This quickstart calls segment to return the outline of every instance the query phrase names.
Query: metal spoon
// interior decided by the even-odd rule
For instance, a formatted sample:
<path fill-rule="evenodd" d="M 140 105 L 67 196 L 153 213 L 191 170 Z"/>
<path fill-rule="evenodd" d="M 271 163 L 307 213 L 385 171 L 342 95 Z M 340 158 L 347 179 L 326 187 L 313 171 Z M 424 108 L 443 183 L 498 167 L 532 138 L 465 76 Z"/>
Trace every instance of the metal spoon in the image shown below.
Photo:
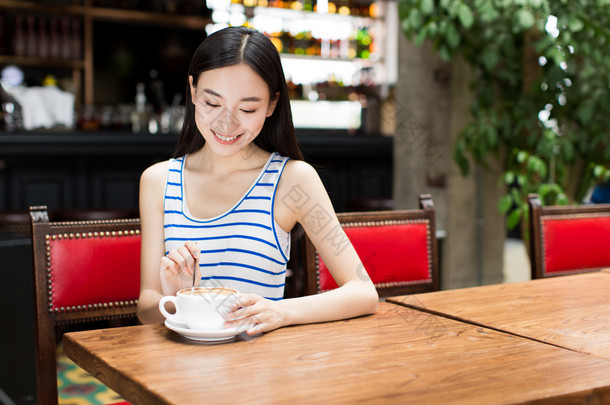
<path fill-rule="evenodd" d="M 192 285 L 192 289 L 193 291 L 195 287 L 196 275 L 196 270 L 199 266 L 199 260 L 198 256 L 195 260 L 195 261 L 193 272 Z"/>

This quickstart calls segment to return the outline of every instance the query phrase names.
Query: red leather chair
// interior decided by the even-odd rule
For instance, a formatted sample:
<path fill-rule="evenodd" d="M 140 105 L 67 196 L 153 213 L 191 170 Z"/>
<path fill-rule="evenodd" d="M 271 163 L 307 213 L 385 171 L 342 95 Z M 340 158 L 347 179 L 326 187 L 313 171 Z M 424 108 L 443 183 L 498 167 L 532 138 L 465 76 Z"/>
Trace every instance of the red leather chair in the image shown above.
<path fill-rule="evenodd" d="M 439 290 L 437 243 L 435 232 L 435 211 L 433 201 L 428 194 L 419 196 L 420 209 L 410 210 L 377 211 L 342 213 L 336 214 L 347 236 L 353 245 L 376 288 L 380 297 L 385 297 Z M 309 238 L 305 235 L 304 242 L 305 294 L 309 295 L 338 288 L 328 269 Z"/>
<path fill-rule="evenodd" d="M 136 309 L 139 292 L 140 268 L 140 219 L 123 219 L 61 222 L 50 222 L 46 206 L 30 207 L 34 272 L 36 335 L 37 381 L 38 404 L 58 404 L 56 347 L 62 326 L 78 324 L 80 328 L 92 329 L 96 327 L 94 321 L 110 321 L 110 326 L 123 323 L 136 324 Z"/>
<path fill-rule="evenodd" d="M 605 267 L 610 267 L 610 204 L 594 204 L 563 206 L 542 206 L 538 194 L 529 194 L 528 199 L 530 217 L 529 221 L 530 241 L 529 247 L 532 279 L 587 272 L 598 271 Z"/>

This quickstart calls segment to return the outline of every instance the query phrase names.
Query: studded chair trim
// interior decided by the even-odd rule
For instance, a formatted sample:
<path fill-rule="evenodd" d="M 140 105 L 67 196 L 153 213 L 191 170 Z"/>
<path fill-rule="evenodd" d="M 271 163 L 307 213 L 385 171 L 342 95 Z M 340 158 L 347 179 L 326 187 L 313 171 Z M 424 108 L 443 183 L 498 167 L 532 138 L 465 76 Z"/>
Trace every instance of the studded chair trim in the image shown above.
<path fill-rule="evenodd" d="M 54 313 L 60 313 L 86 311 L 90 311 L 115 307 L 137 307 L 137 296 L 139 289 L 139 281 L 135 281 L 133 275 L 129 275 L 124 285 L 112 285 L 104 284 L 104 274 L 100 274 L 97 281 L 98 285 L 87 285 L 96 280 L 86 275 L 80 274 L 78 267 L 63 258 L 55 257 L 56 249 L 73 249 L 77 247 L 88 249 L 98 249 L 110 243 L 109 250 L 119 248 L 123 254 L 130 256 L 128 266 L 135 266 L 134 261 L 138 259 L 137 268 L 139 270 L 139 247 L 136 252 L 137 257 L 127 251 L 140 244 L 140 230 L 134 229 L 99 232 L 97 231 L 53 234 L 45 234 L 47 287 L 48 295 L 48 311 Z M 96 263 L 88 263 L 87 267 L 91 267 L 97 271 L 103 271 L 104 264 L 109 267 L 121 263 L 126 257 L 110 257 L 98 258 L 95 253 L 91 253 L 89 259 L 94 258 Z M 102 290 L 106 286 L 108 291 L 102 291 L 107 295 L 85 294 L 75 294 L 73 289 Z M 90 224 L 101 224 L 105 221 L 89 221 Z M 76 259 L 81 253 L 72 251 Z M 57 268 L 57 260 L 61 261 L 60 268 Z M 64 222 L 65 225 L 76 224 L 73 222 Z M 59 286 L 55 280 L 63 280 Z M 72 270 L 75 274 L 65 274 Z M 122 247 L 118 246 L 125 243 L 129 244 Z M 109 260 L 102 263 L 98 260 Z M 114 295 L 118 299 L 111 299 Z M 93 245 L 87 241 L 92 242 L 97 246 Z M 66 275 L 70 276 L 66 281 Z"/>
<path fill-rule="evenodd" d="M 389 288 L 405 286 L 431 283 L 433 276 L 433 266 L 432 237 L 430 227 L 430 221 L 427 219 L 416 219 L 414 220 L 395 220 L 373 221 L 352 222 L 342 223 L 342 226 L 348 233 L 350 228 L 359 228 L 370 227 L 368 228 L 408 225 L 416 225 L 420 224 L 425 226 L 426 238 L 426 263 L 427 273 L 425 278 L 409 279 L 404 279 L 399 281 L 385 282 L 376 282 L 375 275 L 371 275 L 376 288 Z M 323 292 L 331 290 L 331 288 L 324 288 L 321 278 L 321 262 L 324 263 L 316 250 L 315 260 L 317 284 L 318 291 Z M 410 275 L 404 274 L 399 274 L 400 277 L 407 277 Z M 327 271 L 324 265 L 324 271 Z"/>

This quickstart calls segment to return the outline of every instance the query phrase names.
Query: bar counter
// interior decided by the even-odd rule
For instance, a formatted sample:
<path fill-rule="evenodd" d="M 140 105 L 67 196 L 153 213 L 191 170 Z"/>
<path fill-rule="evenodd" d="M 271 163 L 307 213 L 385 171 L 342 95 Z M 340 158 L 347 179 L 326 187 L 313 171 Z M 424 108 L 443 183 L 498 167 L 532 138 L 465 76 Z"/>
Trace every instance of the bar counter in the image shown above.
<path fill-rule="evenodd" d="M 47 205 L 49 209 L 92 208 L 137 209 L 139 174 L 152 163 L 170 158 L 179 134 L 157 134 L 122 132 L 109 132 L 60 131 L 54 132 L 26 132 L 20 133 L 0 132 L 0 210 L 25 210 L 31 205 Z M 297 137 L 307 161 L 317 167 L 323 181 L 326 186 L 337 211 L 348 211 L 350 198 L 392 198 L 393 137 L 370 136 L 332 130 L 297 130 Z"/>
<path fill-rule="evenodd" d="M 73 155 L 91 154 L 100 155 L 108 153 L 126 155 L 148 153 L 164 154 L 169 156 L 172 152 L 178 138 L 177 133 L 159 134 L 106 131 L 24 132 L 0 132 L 0 159 L 11 156 L 54 155 L 52 154 Z M 306 155 L 311 155 L 312 158 L 338 155 L 353 157 L 370 157 L 391 155 L 392 147 L 392 137 L 388 137 L 373 135 L 351 135 L 346 131 L 324 130 L 303 130 L 297 129 L 296 134 L 300 145 Z"/>

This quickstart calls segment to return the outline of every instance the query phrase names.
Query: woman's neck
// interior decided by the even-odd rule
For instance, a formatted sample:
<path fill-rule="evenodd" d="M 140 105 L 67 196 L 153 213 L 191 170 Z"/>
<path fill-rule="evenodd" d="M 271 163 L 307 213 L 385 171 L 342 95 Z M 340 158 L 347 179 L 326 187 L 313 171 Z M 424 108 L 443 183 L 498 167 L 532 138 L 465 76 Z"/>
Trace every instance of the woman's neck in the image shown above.
<path fill-rule="evenodd" d="M 206 144 L 198 151 L 189 155 L 188 161 L 189 170 L 207 172 L 213 174 L 217 173 L 226 175 L 232 172 L 246 171 L 262 167 L 269 157 L 269 153 L 252 143 L 246 149 L 242 150 L 235 154 L 230 156 L 223 156 L 216 154 Z"/>

